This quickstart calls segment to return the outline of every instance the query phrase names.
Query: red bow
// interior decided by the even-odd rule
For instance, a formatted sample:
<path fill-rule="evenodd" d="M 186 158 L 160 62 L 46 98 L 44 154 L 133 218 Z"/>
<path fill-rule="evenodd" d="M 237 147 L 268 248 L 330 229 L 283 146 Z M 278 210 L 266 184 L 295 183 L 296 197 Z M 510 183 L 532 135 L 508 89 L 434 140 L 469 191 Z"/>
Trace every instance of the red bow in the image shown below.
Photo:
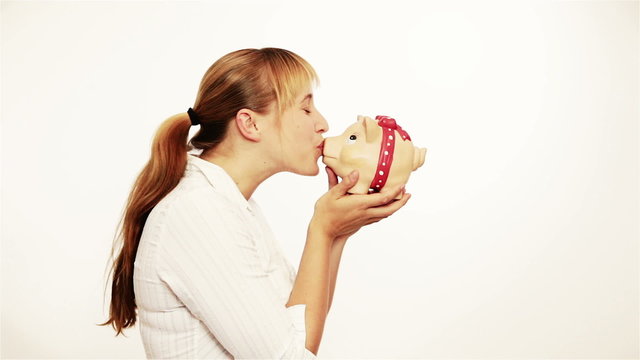
<path fill-rule="evenodd" d="M 403 141 L 406 140 L 411 140 L 410 136 L 409 135 L 406 131 L 401 128 L 401 126 L 396 123 L 395 119 L 391 118 L 392 117 L 379 115 L 374 119 L 378 120 L 378 125 L 384 128 L 388 128 L 393 129 L 399 132 L 403 139 Z"/>

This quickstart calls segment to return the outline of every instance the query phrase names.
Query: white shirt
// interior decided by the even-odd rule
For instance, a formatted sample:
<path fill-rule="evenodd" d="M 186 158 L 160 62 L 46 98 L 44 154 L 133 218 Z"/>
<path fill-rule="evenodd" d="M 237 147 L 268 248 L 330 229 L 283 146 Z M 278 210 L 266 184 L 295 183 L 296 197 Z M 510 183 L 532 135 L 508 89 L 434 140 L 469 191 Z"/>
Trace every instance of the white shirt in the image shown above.
<path fill-rule="evenodd" d="M 305 303 L 286 307 L 296 274 L 295 270 L 283 254 L 279 243 L 274 237 L 260 209 L 253 198 L 246 200 L 231 177 L 221 167 L 189 153 L 185 172 L 178 185 L 153 208 L 146 221 L 137 251 L 134 267 L 134 287 L 141 338 L 148 358 L 186 358 L 317 359 L 315 355 L 305 348 Z"/>

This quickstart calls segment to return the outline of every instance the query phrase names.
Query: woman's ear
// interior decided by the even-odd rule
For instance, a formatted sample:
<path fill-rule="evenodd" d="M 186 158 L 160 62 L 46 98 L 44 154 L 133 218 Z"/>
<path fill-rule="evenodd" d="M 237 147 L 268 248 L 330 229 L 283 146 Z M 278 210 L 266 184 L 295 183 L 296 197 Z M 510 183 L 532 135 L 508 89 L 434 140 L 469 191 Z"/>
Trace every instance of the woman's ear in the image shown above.
<path fill-rule="evenodd" d="M 258 142 L 261 138 L 261 134 L 256 122 L 257 114 L 249 109 L 242 109 L 237 112 L 235 119 L 235 123 L 240 133 L 247 139 L 251 141 Z"/>

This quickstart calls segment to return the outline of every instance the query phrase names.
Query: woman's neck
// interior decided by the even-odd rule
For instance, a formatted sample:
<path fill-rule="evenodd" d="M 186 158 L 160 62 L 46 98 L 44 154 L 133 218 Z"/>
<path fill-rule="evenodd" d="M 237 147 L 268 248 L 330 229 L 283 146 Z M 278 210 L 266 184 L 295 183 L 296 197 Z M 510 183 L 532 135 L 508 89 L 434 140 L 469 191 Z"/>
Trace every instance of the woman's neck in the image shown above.
<path fill-rule="evenodd" d="M 202 153 L 199 157 L 223 168 L 230 176 L 238 187 L 245 199 L 249 200 L 256 189 L 262 182 L 277 172 L 276 167 L 264 158 L 264 154 L 251 154 L 254 149 L 246 148 L 240 150 L 225 151 L 219 150 L 222 146 L 218 146 L 217 149 L 213 149 Z M 242 157 L 237 155 L 242 153 Z"/>

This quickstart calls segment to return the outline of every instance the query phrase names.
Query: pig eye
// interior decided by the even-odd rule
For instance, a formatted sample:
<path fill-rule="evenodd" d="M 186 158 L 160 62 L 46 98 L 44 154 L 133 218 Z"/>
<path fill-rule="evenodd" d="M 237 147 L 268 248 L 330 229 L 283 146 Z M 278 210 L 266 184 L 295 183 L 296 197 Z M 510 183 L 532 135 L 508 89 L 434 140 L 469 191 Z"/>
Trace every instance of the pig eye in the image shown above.
<path fill-rule="evenodd" d="M 352 134 L 347 141 L 347 144 L 352 144 L 356 142 L 357 138 L 358 137 L 354 134 Z"/>

